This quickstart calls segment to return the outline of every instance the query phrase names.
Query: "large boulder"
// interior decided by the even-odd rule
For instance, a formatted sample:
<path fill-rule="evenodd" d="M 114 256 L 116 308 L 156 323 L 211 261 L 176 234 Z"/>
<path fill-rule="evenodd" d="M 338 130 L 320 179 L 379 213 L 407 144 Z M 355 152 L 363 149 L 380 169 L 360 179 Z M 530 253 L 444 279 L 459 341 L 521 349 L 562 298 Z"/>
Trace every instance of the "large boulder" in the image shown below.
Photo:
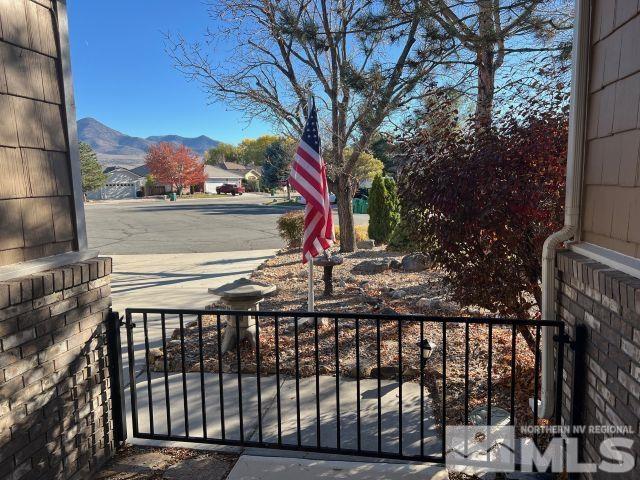
<path fill-rule="evenodd" d="M 402 260 L 401 265 L 402 270 L 406 272 L 418 272 L 426 270 L 430 268 L 432 264 L 431 259 L 427 255 L 420 253 L 415 253 L 404 256 Z"/>
<path fill-rule="evenodd" d="M 359 274 L 376 274 L 381 273 L 389 269 L 390 263 L 388 260 L 380 259 L 382 260 L 366 260 L 360 263 L 354 267 L 353 272 Z"/>
<path fill-rule="evenodd" d="M 390 268 L 394 270 L 398 270 L 402 268 L 402 264 L 399 260 L 395 259 L 392 259 L 390 263 Z"/>
<path fill-rule="evenodd" d="M 420 298 L 416 304 L 417 307 L 422 310 L 437 310 L 441 308 L 442 304 L 441 298 L 439 297 L 428 298 L 424 297 L 425 298 Z"/>

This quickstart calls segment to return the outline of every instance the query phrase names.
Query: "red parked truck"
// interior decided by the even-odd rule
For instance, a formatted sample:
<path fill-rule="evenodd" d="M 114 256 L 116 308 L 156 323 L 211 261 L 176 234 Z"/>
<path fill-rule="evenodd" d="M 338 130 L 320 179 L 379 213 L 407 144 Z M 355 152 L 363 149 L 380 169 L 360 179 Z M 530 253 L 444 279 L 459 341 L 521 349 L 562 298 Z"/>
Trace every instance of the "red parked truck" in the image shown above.
<path fill-rule="evenodd" d="M 227 183 L 220 186 L 216 187 L 217 194 L 226 194 L 231 193 L 233 196 L 238 195 L 242 195 L 245 191 L 245 187 L 234 184 L 229 184 Z"/>

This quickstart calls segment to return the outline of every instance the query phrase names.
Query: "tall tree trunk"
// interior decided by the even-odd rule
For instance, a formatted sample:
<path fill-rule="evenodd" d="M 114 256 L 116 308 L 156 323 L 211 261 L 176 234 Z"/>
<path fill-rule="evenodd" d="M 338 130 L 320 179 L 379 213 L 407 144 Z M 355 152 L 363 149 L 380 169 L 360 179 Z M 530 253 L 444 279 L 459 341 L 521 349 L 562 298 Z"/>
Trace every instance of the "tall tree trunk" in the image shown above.
<path fill-rule="evenodd" d="M 344 175 L 340 175 L 336 180 L 336 195 L 338 210 L 340 233 L 340 251 L 344 253 L 354 252 L 356 248 L 356 244 L 354 226 L 354 220 L 352 206 L 353 188 L 350 181 Z"/>
<path fill-rule="evenodd" d="M 478 0 L 478 22 L 479 36 L 481 40 L 476 53 L 476 60 L 478 71 L 476 114 L 476 122 L 479 127 L 488 127 L 491 125 L 493 104 L 495 87 L 495 54 L 494 49 L 496 41 L 496 25 L 494 22 L 494 6 L 492 0 Z"/>
<path fill-rule="evenodd" d="M 484 127 L 490 126 L 492 121 L 492 115 L 495 87 L 495 79 L 494 54 L 488 45 L 486 48 L 482 48 L 477 54 L 478 72 L 477 97 L 476 110 L 476 120 L 479 126 Z"/>

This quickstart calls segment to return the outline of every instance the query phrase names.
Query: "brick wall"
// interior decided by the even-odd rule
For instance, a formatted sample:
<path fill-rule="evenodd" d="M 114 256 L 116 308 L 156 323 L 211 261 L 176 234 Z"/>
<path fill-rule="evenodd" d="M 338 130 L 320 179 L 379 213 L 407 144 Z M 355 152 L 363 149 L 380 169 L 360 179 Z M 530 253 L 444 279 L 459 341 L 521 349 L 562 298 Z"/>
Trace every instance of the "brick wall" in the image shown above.
<path fill-rule="evenodd" d="M 91 478 L 90 474 L 112 455 L 114 444 L 106 338 L 106 323 L 110 306 L 110 285 L 111 259 L 99 258 L 0 284 L 0 479 Z"/>
<path fill-rule="evenodd" d="M 640 280 L 580 255 L 567 251 L 558 253 L 556 273 L 557 305 L 558 316 L 568 324 L 567 332 L 574 338 L 582 339 L 575 354 L 567 350 L 565 357 L 565 365 L 563 419 L 565 423 L 573 422 L 586 425 L 628 425 L 637 433 L 640 428 Z M 585 435 L 582 439 L 584 461 L 599 463 L 598 445 L 605 435 Z M 635 474 L 640 476 L 640 443 L 636 433 L 634 445 L 636 460 Z M 576 400 L 575 407 L 572 411 L 572 400 Z M 592 478 L 605 478 L 595 474 Z"/>

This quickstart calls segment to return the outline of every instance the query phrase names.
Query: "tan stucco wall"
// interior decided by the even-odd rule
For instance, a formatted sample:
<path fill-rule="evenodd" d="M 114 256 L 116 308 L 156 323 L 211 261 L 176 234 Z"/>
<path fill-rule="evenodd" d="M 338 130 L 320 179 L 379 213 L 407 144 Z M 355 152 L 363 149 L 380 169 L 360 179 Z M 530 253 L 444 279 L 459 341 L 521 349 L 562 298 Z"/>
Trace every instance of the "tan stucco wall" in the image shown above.
<path fill-rule="evenodd" d="M 640 174 L 639 170 L 640 132 L 640 24 L 639 5 L 637 1 L 593 0 L 592 17 L 590 80 L 588 103 L 586 161 L 583 193 L 582 240 L 615 250 L 631 256 L 640 257 Z"/>
<path fill-rule="evenodd" d="M 0 0 L 0 229 L 0 266 L 70 251 L 75 248 L 75 232 L 73 218 L 73 201 L 62 92 L 60 55 L 56 37 L 55 17 L 51 0 Z"/>

